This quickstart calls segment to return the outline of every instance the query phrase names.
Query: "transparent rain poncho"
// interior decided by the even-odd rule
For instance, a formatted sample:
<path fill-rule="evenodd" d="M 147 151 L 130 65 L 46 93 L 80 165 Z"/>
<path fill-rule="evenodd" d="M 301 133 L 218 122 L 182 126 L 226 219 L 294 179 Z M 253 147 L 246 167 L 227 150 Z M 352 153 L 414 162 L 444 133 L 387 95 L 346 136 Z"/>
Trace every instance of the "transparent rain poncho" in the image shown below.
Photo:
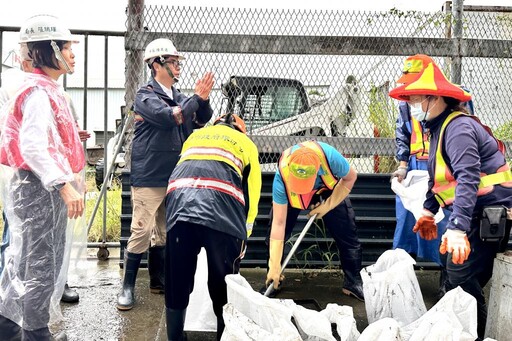
<path fill-rule="evenodd" d="M 86 230 L 83 216 L 78 219 L 68 219 L 66 206 L 59 192 L 53 186 L 63 183 L 71 183 L 77 192 L 83 196 L 85 189 L 84 173 L 85 155 L 79 138 L 76 124 L 59 84 L 36 69 L 36 74 L 23 74 L 23 84 L 1 108 L 0 113 L 0 169 L 0 179 L 2 203 L 9 227 L 10 243 L 4 254 L 4 269 L 0 277 L 0 314 L 16 323 L 24 329 L 29 331 L 47 327 L 51 319 L 53 323 L 61 319 L 59 304 L 65 285 L 71 254 L 80 258 L 85 251 Z"/>

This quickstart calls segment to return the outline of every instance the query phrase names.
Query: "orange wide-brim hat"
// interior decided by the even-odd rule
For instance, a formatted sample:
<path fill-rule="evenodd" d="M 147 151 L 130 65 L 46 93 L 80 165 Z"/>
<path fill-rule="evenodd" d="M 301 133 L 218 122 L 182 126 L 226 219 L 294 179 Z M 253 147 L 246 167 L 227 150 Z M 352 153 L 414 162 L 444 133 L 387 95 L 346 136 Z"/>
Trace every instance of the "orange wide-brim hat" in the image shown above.
<path fill-rule="evenodd" d="M 464 90 L 460 87 L 450 82 L 436 64 L 432 62 L 428 64 L 421 74 L 418 75 L 418 78 L 409 84 L 405 84 L 394 89 L 389 92 L 389 96 L 396 99 L 404 101 L 409 101 L 410 96 L 419 95 L 429 95 L 454 98 L 462 102 L 466 102 L 471 100 L 471 94 Z"/>

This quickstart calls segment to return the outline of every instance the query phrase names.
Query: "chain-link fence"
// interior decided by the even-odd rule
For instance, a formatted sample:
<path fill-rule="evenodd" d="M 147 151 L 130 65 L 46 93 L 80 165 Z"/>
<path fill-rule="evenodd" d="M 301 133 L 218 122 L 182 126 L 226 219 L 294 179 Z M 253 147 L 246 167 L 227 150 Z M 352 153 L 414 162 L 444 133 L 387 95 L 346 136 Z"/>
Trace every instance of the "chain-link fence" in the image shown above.
<path fill-rule="evenodd" d="M 178 86 L 183 93 L 193 94 L 195 82 L 207 71 L 215 72 L 216 82 L 210 100 L 216 116 L 231 110 L 245 118 L 249 134 L 258 145 L 264 163 L 273 163 L 281 151 L 299 141 L 313 137 L 336 146 L 355 165 L 359 172 L 388 172 L 394 169 L 395 127 L 398 103 L 387 96 L 388 91 L 395 86 L 406 56 L 421 53 L 431 55 L 449 77 L 456 58 L 461 61 L 461 81 L 473 94 L 476 114 L 503 139 L 511 141 L 512 113 L 512 15 L 511 11 L 487 12 L 465 7 L 462 18 L 463 36 L 452 38 L 452 10 L 431 13 L 391 11 L 383 12 L 356 12 L 334 11 L 236 9 L 143 6 L 132 0 L 128 13 L 126 44 L 127 53 L 126 96 L 127 106 L 131 105 L 137 88 L 147 79 L 149 69 L 142 64 L 142 52 L 151 40 L 161 37 L 169 37 L 186 57 Z"/>

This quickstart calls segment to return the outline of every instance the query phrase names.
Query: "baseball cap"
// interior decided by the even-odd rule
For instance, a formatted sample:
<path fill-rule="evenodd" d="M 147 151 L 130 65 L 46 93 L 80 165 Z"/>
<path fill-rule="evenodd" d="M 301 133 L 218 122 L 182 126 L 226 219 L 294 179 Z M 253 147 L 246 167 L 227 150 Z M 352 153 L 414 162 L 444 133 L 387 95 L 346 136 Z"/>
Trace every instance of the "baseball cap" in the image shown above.
<path fill-rule="evenodd" d="M 320 158 L 314 151 L 305 147 L 300 147 L 291 153 L 288 164 L 289 170 L 289 175 L 287 181 L 286 181 L 291 191 L 298 194 L 305 194 L 309 193 L 313 190 L 319 168 L 320 168 Z"/>
<path fill-rule="evenodd" d="M 402 75 L 396 82 L 398 83 L 409 84 L 417 78 L 418 74 L 422 72 L 429 64 L 433 62 L 432 58 L 426 55 L 422 54 L 417 54 L 407 58 L 404 62 L 402 71 Z"/>

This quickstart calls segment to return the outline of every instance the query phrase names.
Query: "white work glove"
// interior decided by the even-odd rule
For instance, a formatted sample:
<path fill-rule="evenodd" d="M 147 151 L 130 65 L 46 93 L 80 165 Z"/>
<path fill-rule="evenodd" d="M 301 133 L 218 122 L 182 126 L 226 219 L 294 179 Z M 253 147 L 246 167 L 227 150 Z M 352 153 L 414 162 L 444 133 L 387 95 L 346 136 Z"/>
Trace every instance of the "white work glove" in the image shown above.
<path fill-rule="evenodd" d="M 406 178 L 407 172 L 407 167 L 405 166 L 399 166 L 395 172 L 393 173 L 392 174 L 391 179 L 395 177 L 397 177 L 399 182 L 401 182 Z"/>
<path fill-rule="evenodd" d="M 471 247 L 469 241 L 467 237 L 466 232 L 460 230 L 454 229 L 447 229 L 447 231 L 443 234 L 441 244 L 439 249 L 441 254 L 448 252 L 452 254 L 452 262 L 455 264 L 463 264 L 468 258 L 471 251 Z"/>

